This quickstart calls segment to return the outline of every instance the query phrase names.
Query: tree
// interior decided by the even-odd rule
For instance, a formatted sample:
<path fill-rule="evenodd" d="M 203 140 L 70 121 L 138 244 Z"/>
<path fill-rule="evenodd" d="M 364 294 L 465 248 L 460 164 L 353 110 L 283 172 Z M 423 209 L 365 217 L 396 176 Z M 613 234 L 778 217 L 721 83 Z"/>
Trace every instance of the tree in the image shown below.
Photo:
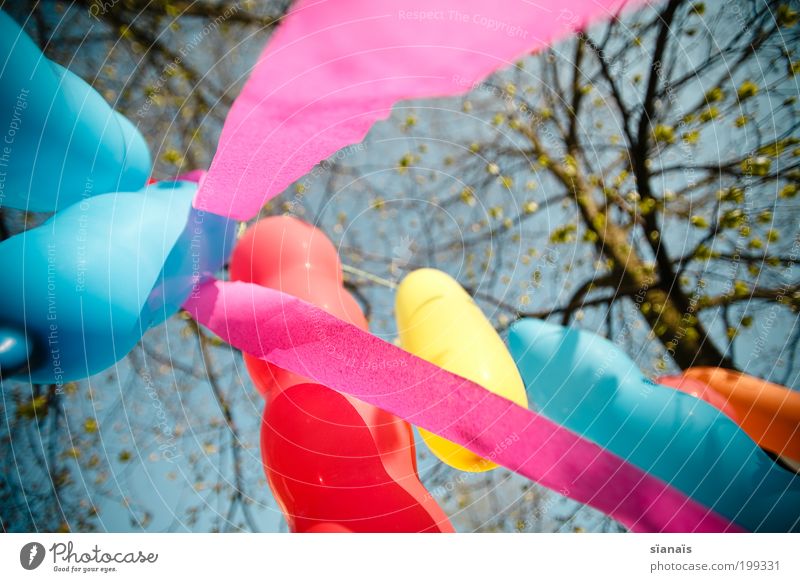
<path fill-rule="evenodd" d="M 497 302 L 514 291 L 471 282 L 474 294 L 502 313 L 501 330 L 517 317 L 560 315 L 563 324 L 590 308 L 607 318 L 631 305 L 637 307 L 632 320 L 643 322 L 664 353 L 657 370 L 703 365 L 745 368 L 753 363 L 734 356 L 740 329 L 748 328 L 765 311 L 795 316 L 800 298 L 793 264 L 798 252 L 795 242 L 798 141 L 794 41 L 797 32 L 795 11 L 779 3 L 738 3 L 706 15 L 705 5 L 674 0 L 632 19 L 616 18 L 609 25 L 522 61 L 478 87 L 462 104 L 471 117 L 489 120 L 496 129 L 445 159 L 448 173 L 460 178 L 464 188 L 440 202 L 444 209 L 483 202 L 482 216 L 474 224 L 459 224 L 475 236 L 434 246 L 446 265 L 448 251 L 470 250 L 467 259 L 492 254 L 480 274 L 529 269 L 536 289 L 545 285 L 541 268 L 527 269 L 525 257 L 491 252 L 491 246 L 523 242 L 546 248 L 543 263 L 570 269 L 563 288 L 572 288 L 567 300 L 540 301 L 535 312 L 520 307 L 529 301 Z M 548 220 L 559 203 L 564 216 L 542 237 L 542 209 L 549 209 Z M 558 264 L 553 256 L 563 256 L 565 247 L 570 254 L 568 265 Z M 486 201 L 496 189 L 502 192 L 496 207 Z M 418 154 L 408 154 L 418 169 L 425 170 Z M 725 34 L 734 26 L 741 26 L 742 34 Z M 579 271 L 577 261 L 597 267 Z M 399 165 L 404 171 L 411 167 L 404 158 Z"/>
<path fill-rule="evenodd" d="M 543 317 L 592 329 L 621 344 L 652 375 L 699 365 L 734 367 L 789 385 L 797 384 L 800 292 L 795 262 L 800 252 L 797 199 L 800 151 L 797 108 L 798 11 L 791 4 L 768 0 L 741 0 L 712 7 L 700 2 L 671 0 L 634 12 L 626 11 L 547 50 L 524 57 L 459 98 L 398 104 L 390 121 L 376 126 L 364 144 L 345 149 L 263 209 L 263 214 L 290 212 L 317 224 L 334 239 L 347 266 L 346 283 L 364 305 L 373 333 L 394 340 L 392 287 L 412 268 L 435 265 L 458 277 L 502 333 L 519 317 Z M 0 473 L 3 529 L 122 528 L 120 514 L 138 528 L 270 529 L 280 522 L 263 480 L 257 446 L 260 405 L 237 355 L 180 315 L 151 333 L 118 369 L 70 387 L 71 395 L 57 396 L 51 388 L 3 383 L 5 426 L 0 434 L 8 463 Z M 269 32 L 288 6 L 284 3 L 165 2 L 38 3 L 27 26 L 54 60 L 71 64 L 142 128 L 156 153 L 159 178 L 209 164 L 224 115 Z M 486 475 L 464 476 L 433 462 L 420 443 L 421 476 L 461 529 L 500 530 L 617 529 L 613 521 L 501 470 Z M 6 236 L 41 218 L 4 213 L 0 218 Z M 150 466 L 147 492 L 134 497 L 137 470 Z M 174 512 L 169 524 L 147 522 L 165 506 Z M 167 450 L 181 452 L 177 462 L 165 465 Z"/>

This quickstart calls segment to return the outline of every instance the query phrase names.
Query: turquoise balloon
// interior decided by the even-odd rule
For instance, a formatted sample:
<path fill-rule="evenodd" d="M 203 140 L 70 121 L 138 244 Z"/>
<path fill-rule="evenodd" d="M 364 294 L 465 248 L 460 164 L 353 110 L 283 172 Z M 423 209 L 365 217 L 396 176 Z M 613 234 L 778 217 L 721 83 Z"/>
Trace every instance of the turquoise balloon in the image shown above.
<path fill-rule="evenodd" d="M 513 325 L 509 334 L 509 349 L 517 364 L 533 407 L 552 420 L 587 438 L 675 487 L 703 504 L 751 531 L 783 532 L 800 530 L 800 477 L 777 466 L 733 421 L 709 404 L 688 394 L 655 384 L 647 378 L 624 352 L 611 342 L 595 334 L 534 319 L 524 319 Z"/>
<path fill-rule="evenodd" d="M 28 370 L 17 377 L 36 383 L 61 383 L 90 376 L 107 368 L 126 355 L 147 330 L 170 317 L 199 285 L 223 266 L 233 246 L 236 228 L 228 219 L 193 209 L 191 204 L 198 186 L 193 182 L 179 181 L 153 184 L 137 192 L 110 193 L 88 198 L 57 213 L 42 225 L 0 242 L 0 270 L 3 274 L 3 299 L 0 303 L 0 328 L 22 331 L 34 348 Z"/>
<path fill-rule="evenodd" d="M 25 368 L 32 354 L 32 346 L 21 330 L 9 328 L 0 327 L 0 378 L 14 374 Z"/>
<path fill-rule="evenodd" d="M 152 162 L 148 147 L 142 135 L 127 118 L 112 109 L 97 91 L 77 76 L 46 58 L 23 30 L 4 12 L 0 11 L 0 110 L 3 114 L 0 130 L 0 207 L 10 207 L 34 211 L 53 211 L 64 208 L 85 198 L 109 192 L 138 190 L 144 186 L 151 171 Z"/>

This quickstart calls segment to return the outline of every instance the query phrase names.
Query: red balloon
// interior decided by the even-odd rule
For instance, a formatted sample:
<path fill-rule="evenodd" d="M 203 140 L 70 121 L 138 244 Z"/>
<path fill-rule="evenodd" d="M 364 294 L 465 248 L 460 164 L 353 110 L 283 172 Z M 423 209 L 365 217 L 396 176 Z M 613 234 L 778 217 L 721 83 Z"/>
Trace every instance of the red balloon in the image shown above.
<path fill-rule="evenodd" d="M 288 216 L 276 216 L 263 219 L 251 226 L 238 241 L 231 257 L 230 272 L 231 279 L 246 281 L 273 288 L 281 288 L 281 280 L 286 272 L 297 267 L 304 267 L 313 272 L 313 278 L 331 279 L 340 287 L 342 283 L 342 275 L 340 259 L 336 248 L 323 232 L 304 222 Z"/>
<path fill-rule="evenodd" d="M 330 523 L 321 523 L 308 529 L 306 533 L 354 533 L 345 527 L 338 524 Z"/>
<path fill-rule="evenodd" d="M 367 331 L 368 325 L 357 302 L 342 286 L 341 263 L 335 247 L 323 233 L 311 225 L 291 217 L 279 216 L 263 219 L 250 227 L 237 243 L 232 254 L 230 264 L 230 278 L 278 289 L 322 307 L 330 313 Z M 266 398 L 273 389 L 310 381 L 300 376 L 283 370 L 259 359 L 245 354 L 244 359 L 251 377 L 262 396 Z"/>
<path fill-rule="evenodd" d="M 292 532 L 312 532 L 323 524 L 334 523 L 354 532 L 429 532 L 452 531 L 446 516 L 425 491 L 414 472 L 398 475 L 388 469 L 393 466 L 378 449 L 375 443 L 380 441 L 351 402 L 342 395 L 319 384 L 299 384 L 285 389 L 267 404 L 262 425 L 261 448 L 268 479 Z M 409 426 L 406 445 L 396 456 L 410 457 L 414 452 Z"/>
<path fill-rule="evenodd" d="M 414 439 L 410 425 L 397 417 L 370 405 L 245 354 L 248 372 L 266 401 L 261 434 L 262 457 L 270 486 L 292 530 L 296 532 L 333 531 L 377 532 L 382 531 L 422 532 L 454 531 L 446 515 L 420 482 L 417 473 Z M 276 288 L 322 307 L 332 314 L 367 331 L 368 325 L 355 299 L 343 288 L 340 258 L 334 246 L 321 231 L 299 220 L 288 217 L 269 217 L 253 225 L 238 242 L 233 252 L 230 267 L 231 278 Z"/>

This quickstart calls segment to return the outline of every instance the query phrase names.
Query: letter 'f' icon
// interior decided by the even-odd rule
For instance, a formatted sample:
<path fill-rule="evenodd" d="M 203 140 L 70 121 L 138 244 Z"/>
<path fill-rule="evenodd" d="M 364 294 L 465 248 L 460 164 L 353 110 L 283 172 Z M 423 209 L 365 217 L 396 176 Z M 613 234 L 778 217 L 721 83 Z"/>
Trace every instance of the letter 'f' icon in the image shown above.
<path fill-rule="evenodd" d="M 43 545 L 37 542 L 30 542 L 23 546 L 20 552 L 20 563 L 25 570 L 33 570 L 40 566 L 45 557 L 45 549 Z"/>

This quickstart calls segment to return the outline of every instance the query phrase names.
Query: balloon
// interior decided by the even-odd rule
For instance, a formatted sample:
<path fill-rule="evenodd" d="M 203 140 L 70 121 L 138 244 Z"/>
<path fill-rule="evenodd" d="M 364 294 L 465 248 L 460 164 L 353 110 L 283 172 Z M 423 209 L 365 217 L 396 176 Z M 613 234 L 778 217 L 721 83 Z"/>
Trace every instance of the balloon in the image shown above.
<path fill-rule="evenodd" d="M 21 330 L 4 327 L 0 327 L 0 377 L 9 376 L 24 370 L 28 362 L 32 355 L 33 346 Z"/>
<path fill-rule="evenodd" d="M 17 374 L 33 383 L 61 383 L 92 375 L 114 364 L 132 349 L 147 329 L 159 324 L 178 310 L 195 287 L 222 267 L 236 232 L 228 219 L 193 209 L 191 205 L 198 186 L 193 182 L 177 181 L 150 185 L 137 192 L 110 193 L 88 198 L 57 213 L 40 226 L 18 234 L 0 243 L 0 269 L 4 277 L 3 300 L 0 304 L 0 326 L 21 331 L 34 346 L 28 372 Z"/>
<path fill-rule="evenodd" d="M 413 440 L 408 424 L 403 439 L 394 433 L 395 427 L 388 424 L 371 426 L 349 398 L 319 384 L 308 383 L 289 386 L 267 402 L 261 436 L 262 455 L 270 485 L 293 532 L 314 531 L 322 522 L 339 524 L 355 532 L 429 532 L 452 531 L 445 516 L 419 482 L 412 462 Z M 394 462 L 389 462 L 376 445 L 386 433 L 394 439 L 381 441 L 384 447 L 397 447 Z M 401 455 L 409 460 L 405 469 L 396 466 Z"/>
<path fill-rule="evenodd" d="M 735 412 L 733 417 L 743 429 L 762 447 L 794 463 L 800 463 L 800 393 L 779 385 L 736 371 L 710 367 L 693 367 L 684 371 L 683 376 L 688 379 L 704 382 L 720 395 Z"/>
<path fill-rule="evenodd" d="M 532 404 L 547 417 L 586 437 L 654 475 L 751 531 L 800 531 L 800 477 L 777 466 L 734 422 L 707 403 L 685 393 L 657 385 L 644 376 L 633 361 L 612 342 L 589 332 L 560 326 L 534 319 L 525 319 L 512 325 L 509 336 L 509 348 L 523 376 Z"/>
<path fill-rule="evenodd" d="M 262 219 L 250 228 L 239 240 L 233 253 L 230 266 L 232 279 L 244 280 L 265 286 L 270 286 L 286 279 L 284 271 L 289 269 L 304 268 L 309 271 L 307 278 L 300 284 L 305 284 L 308 289 L 312 288 L 311 281 L 318 279 L 328 280 L 341 287 L 344 282 L 338 252 L 333 244 L 322 231 L 307 223 L 289 216 L 275 216 Z"/>
<path fill-rule="evenodd" d="M 311 532 L 331 527 L 360 532 L 389 531 L 421 532 L 453 531 L 447 517 L 418 479 L 413 435 L 408 423 L 375 407 L 245 354 L 247 368 L 259 391 L 266 399 L 261 438 L 262 456 L 269 484 L 293 532 Z M 356 301 L 343 287 L 341 266 L 337 250 L 322 232 L 310 225 L 291 217 L 269 217 L 253 225 L 238 242 L 231 258 L 230 275 L 232 280 L 241 280 L 279 289 L 320 306 L 332 314 L 367 331 L 368 325 Z"/>
<path fill-rule="evenodd" d="M 407 351 L 452 372 L 479 384 L 488 390 L 526 407 L 527 398 L 522 380 L 506 347 L 489 322 L 471 298 L 454 279 L 445 273 L 434 269 L 419 269 L 407 275 L 398 287 L 396 299 L 396 315 L 401 347 Z M 421 429 L 420 433 L 432 452 L 445 463 L 457 469 L 474 472 L 493 470 L 497 465 L 452 442 Z"/>
<path fill-rule="evenodd" d="M 151 157 L 145 140 L 136 127 L 120 113 L 114 111 L 94 89 L 74 74 L 47 59 L 23 30 L 4 12 L 0 12 L 0 110 L 9 115 L 6 136 L 0 147 L 0 205 L 34 211 L 53 211 L 103 193 L 119 191 L 134 191 L 143 187 L 151 171 Z"/>
<path fill-rule="evenodd" d="M 354 533 L 346 527 L 333 523 L 321 523 L 318 525 L 316 525 L 309 528 L 306 533 Z"/>
<path fill-rule="evenodd" d="M 232 255 L 230 265 L 230 279 L 255 283 L 262 286 L 275 288 L 304 299 L 321 307 L 340 318 L 366 330 L 368 325 L 355 299 L 343 288 L 341 265 L 337 250 L 322 232 L 305 222 L 289 217 L 271 217 L 262 220 L 250 227 L 237 243 Z M 292 374 L 245 353 L 244 358 L 251 376 L 259 392 L 266 398 L 274 387 L 288 386 L 300 382 L 308 382 L 306 378 Z"/>
<path fill-rule="evenodd" d="M 660 385 L 676 389 L 701 399 L 710 404 L 727 415 L 730 419 L 737 420 L 737 414 L 735 408 L 731 406 L 727 399 L 705 383 L 685 376 L 660 376 L 655 381 Z"/>

